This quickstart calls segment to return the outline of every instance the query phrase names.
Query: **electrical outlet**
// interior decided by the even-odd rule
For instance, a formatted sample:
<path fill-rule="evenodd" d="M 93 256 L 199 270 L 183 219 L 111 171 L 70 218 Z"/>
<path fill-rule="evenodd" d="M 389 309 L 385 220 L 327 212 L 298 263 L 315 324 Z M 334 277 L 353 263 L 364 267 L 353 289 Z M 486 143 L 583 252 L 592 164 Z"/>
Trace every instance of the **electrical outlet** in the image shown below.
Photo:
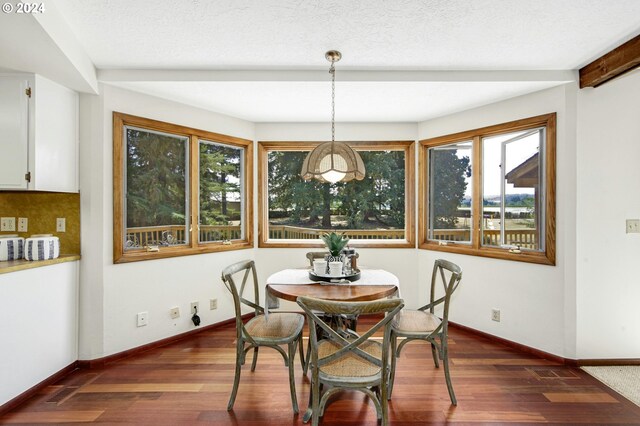
<path fill-rule="evenodd" d="M 197 302 L 191 302 L 191 311 L 190 311 L 192 315 L 195 314 L 197 314 L 199 311 L 199 302 L 195 301 Z"/>
<path fill-rule="evenodd" d="M 15 217 L 2 217 L 0 220 L 0 231 L 15 231 Z"/>
<path fill-rule="evenodd" d="M 28 218 L 18 218 L 18 232 L 27 232 L 28 230 Z"/>
<path fill-rule="evenodd" d="M 626 233 L 640 233 L 640 219 L 627 219 L 626 222 Z"/>
<path fill-rule="evenodd" d="M 216 310 L 217 308 L 217 299 L 210 299 L 210 310 Z"/>
<path fill-rule="evenodd" d="M 56 221 L 56 232 L 66 232 L 66 219 L 64 218 L 57 218 Z"/>
<path fill-rule="evenodd" d="M 179 317 L 180 315 L 179 307 L 174 307 L 170 309 L 170 317 L 173 319 L 175 319 Z"/>
<path fill-rule="evenodd" d="M 148 323 L 148 312 L 141 312 L 137 314 L 137 327 L 139 327 L 146 326 Z"/>
<path fill-rule="evenodd" d="M 498 309 L 492 309 L 491 312 L 491 319 L 494 321 L 499 322 L 501 321 L 500 310 Z"/>

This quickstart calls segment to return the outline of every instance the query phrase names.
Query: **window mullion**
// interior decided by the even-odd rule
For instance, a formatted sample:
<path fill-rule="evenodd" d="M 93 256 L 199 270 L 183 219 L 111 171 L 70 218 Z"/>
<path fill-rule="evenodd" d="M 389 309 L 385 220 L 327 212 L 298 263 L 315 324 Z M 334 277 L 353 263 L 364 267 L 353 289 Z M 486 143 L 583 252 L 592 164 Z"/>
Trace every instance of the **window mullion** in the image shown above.
<path fill-rule="evenodd" d="M 506 223 L 505 214 L 506 210 L 505 206 L 506 202 L 506 170 L 506 147 L 509 142 L 510 141 L 506 141 L 501 143 L 500 176 L 501 179 L 500 184 L 500 239 L 499 245 L 503 247 L 506 243 L 506 235 L 505 231 Z M 518 139 L 512 138 L 513 141 Z"/>
<path fill-rule="evenodd" d="M 481 245 L 482 228 L 482 218 L 483 214 L 482 207 L 482 199 L 483 195 L 482 190 L 482 172 L 483 168 L 482 161 L 482 148 L 480 136 L 473 136 L 472 154 L 473 156 L 472 181 L 473 188 L 472 191 L 472 227 L 471 244 L 474 249 L 479 249 Z"/>
<path fill-rule="evenodd" d="M 189 139 L 190 150 L 189 161 L 190 181 L 189 190 L 190 210 L 189 214 L 190 220 L 190 231 L 191 247 L 196 248 L 199 244 L 199 162 L 199 138 L 192 134 Z"/>
<path fill-rule="evenodd" d="M 405 212 L 405 240 L 413 246 L 415 246 L 415 171 L 414 167 L 415 163 L 415 143 L 413 143 L 405 148 Z"/>
<path fill-rule="evenodd" d="M 429 155 L 429 151 L 427 148 L 426 153 L 427 161 L 427 181 L 430 184 L 426 186 L 427 199 L 427 203 L 426 203 L 429 208 L 427 210 L 428 226 L 428 233 L 426 237 L 428 239 L 434 239 L 435 218 L 435 214 L 428 214 L 430 206 L 434 205 L 434 192 L 431 188 L 431 180 L 433 175 L 428 174 L 432 172 L 433 168 L 434 159 L 432 155 Z"/>

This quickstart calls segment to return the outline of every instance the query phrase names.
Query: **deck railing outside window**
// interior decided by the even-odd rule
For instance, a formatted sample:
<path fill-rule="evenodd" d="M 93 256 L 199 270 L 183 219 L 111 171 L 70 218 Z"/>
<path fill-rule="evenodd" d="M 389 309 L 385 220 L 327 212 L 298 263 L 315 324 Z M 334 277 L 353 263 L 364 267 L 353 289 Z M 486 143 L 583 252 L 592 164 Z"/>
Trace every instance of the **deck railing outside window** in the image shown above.
<path fill-rule="evenodd" d="M 134 248 L 139 248 L 151 245 L 178 245 L 185 244 L 184 227 L 177 225 L 127 228 L 127 247 Z M 318 240 L 323 233 L 333 231 L 321 229 L 287 226 L 273 226 L 269 228 L 270 238 L 285 239 L 307 239 Z M 240 239 L 242 231 L 240 225 L 201 225 L 199 231 L 201 241 L 219 241 Z M 375 239 L 405 239 L 405 230 L 367 230 L 347 229 L 339 231 L 345 233 L 349 238 L 370 240 Z M 451 230 L 455 232 L 460 230 Z"/>

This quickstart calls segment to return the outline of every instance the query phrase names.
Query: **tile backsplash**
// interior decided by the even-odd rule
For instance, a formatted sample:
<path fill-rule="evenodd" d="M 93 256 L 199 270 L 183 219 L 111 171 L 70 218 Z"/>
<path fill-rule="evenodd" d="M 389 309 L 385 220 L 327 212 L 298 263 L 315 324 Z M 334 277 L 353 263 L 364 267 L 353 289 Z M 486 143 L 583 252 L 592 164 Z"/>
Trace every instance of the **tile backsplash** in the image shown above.
<path fill-rule="evenodd" d="M 0 191 L 0 217 L 15 217 L 16 231 L 0 231 L 0 235 L 13 234 L 26 238 L 34 234 L 52 234 L 60 239 L 60 254 L 80 254 L 80 193 L 62 193 L 27 191 L 10 192 Z M 66 232 L 56 232 L 56 218 L 66 218 Z M 18 221 L 20 217 L 29 219 L 27 232 L 18 232 Z"/>

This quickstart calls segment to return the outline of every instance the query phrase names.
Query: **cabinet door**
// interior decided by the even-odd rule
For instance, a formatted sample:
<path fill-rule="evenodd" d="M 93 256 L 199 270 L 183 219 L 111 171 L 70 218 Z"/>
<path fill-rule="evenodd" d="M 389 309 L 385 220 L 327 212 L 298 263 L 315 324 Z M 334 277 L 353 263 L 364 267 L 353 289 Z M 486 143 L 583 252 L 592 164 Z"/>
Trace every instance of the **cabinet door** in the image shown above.
<path fill-rule="evenodd" d="M 29 86 L 28 81 L 24 78 L 3 75 L 0 79 L 0 189 L 26 189 L 28 184 L 25 175 L 28 170 L 28 104 L 29 99 L 25 92 Z"/>

